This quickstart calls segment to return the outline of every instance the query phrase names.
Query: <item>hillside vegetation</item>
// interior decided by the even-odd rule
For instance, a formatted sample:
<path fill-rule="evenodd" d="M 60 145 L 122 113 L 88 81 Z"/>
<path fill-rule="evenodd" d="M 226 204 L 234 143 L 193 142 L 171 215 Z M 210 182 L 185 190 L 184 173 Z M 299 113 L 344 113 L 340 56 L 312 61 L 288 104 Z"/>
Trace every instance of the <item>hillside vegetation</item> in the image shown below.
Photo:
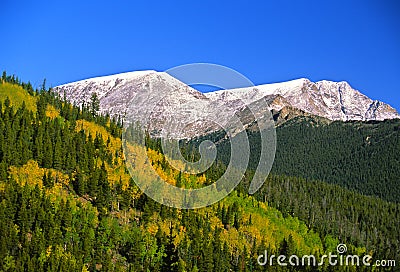
<path fill-rule="evenodd" d="M 310 180 L 319 180 L 338 185 L 344 188 L 366 195 L 375 196 L 388 201 L 400 203 L 400 119 L 363 122 L 358 121 L 344 122 L 338 121 L 327 123 L 319 122 L 318 119 L 297 117 L 286 122 L 276 128 L 277 145 L 274 163 L 271 172 L 280 175 L 300 177 Z M 249 168 L 255 170 L 258 165 L 260 149 L 260 137 L 259 132 L 249 132 L 249 143 L 252 148 L 250 157 Z M 228 164 L 230 155 L 230 141 L 220 141 L 218 148 L 221 160 Z M 221 138 L 220 134 L 212 134 L 211 138 Z M 200 139 L 193 144 L 197 146 Z"/>
<path fill-rule="evenodd" d="M 24 103 L 26 108 L 31 111 L 35 112 L 36 110 L 36 97 L 29 95 L 27 91 L 22 88 L 21 86 L 13 84 L 6 82 L 4 82 L 0 84 L 0 100 L 4 103 L 9 103 L 7 102 L 6 101 L 8 97 L 10 105 L 14 107 L 16 109 L 22 106 L 23 102 Z M 11 96 L 9 95 L 12 94 Z"/>
<path fill-rule="evenodd" d="M 382 201 L 375 202 L 344 190 L 339 192 L 348 198 L 342 207 L 349 209 L 357 201 L 361 201 L 366 213 L 382 214 L 382 220 L 367 220 L 361 216 L 357 206 L 354 213 L 343 213 L 330 198 L 321 207 L 318 197 L 314 207 L 305 211 L 314 216 L 312 221 L 299 212 L 300 208 L 309 205 L 300 196 L 295 205 L 287 199 L 302 191 L 296 188 L 282 192 L 275 180 L 269 181 L 259 195 L 247 196 L 244 183 L 222 201 L 206 208 L 194 210 L 179 210 L 161 205 L 146 197 L 137 187 L 124 165 L 121 143 L 122 126 L 120 122 L 107 116 L 98 116 L 95 101 L 82 108 L 75 107 L 54 95 L 51 90 L 45 89 L 29 93 L 26 84 L 5 82 L 3 87 L 19 85 L 8 89 L 7 96 L 0 106 L 0 271 L 263 271 L 292 270 L 284 267 L 262 267 L 257 264 L 257 256 L 267 250 L 269 254 L 314 254 L 318 256 L 330 252 L 335 252 L 337 243 L 346 242 L 349 253 L 389 257 L 395 256 L 398 237 L 396 230 L 388 227 L 384 228 L 390 220 L 399 220 L 390 213 L 398 210 L 398 205 L 391 206 Z M 158 149 L 156 140 L 149 139 L 148 155 L 159 173 L 176 186 L 179 177 L 180 186 L 199 186 L 212 182 L 224 168 L 223 164 L 216 164 L 211 172 L 198 176 L 183 176 L 165 164 L 165 159 Z M 331 229 L 325 226 L 333 219 L 319 215 L 327 212 L 321 208 L 337 212 L 343 217 L 356 216 L 360 225 L 370 224 L 371 230 L 382 230 L 385 239 L 391 239 L 386 253 L 382 253 L 379 241 L 351 238 L 346 223 L 342 229 L 337 230 L 345 220 L 338 220 Z M 34 103 L 34 109 L 22 106 L 18 107 L 6 102 L 15 100 L 13 91 L 21 88 Z M 315 190 L 312 194 L 331 192 L 336 189 L 315 182 Z M 282 177 L 295 185 L 308 186 L 294 178 Z M 313 267 L 314 270 L 329 271 L 329 266 Z M 355 234 L 365 229 L 356 227 Z M 347 267 L 351 271 L 355 271 L 357 267 Z"/>

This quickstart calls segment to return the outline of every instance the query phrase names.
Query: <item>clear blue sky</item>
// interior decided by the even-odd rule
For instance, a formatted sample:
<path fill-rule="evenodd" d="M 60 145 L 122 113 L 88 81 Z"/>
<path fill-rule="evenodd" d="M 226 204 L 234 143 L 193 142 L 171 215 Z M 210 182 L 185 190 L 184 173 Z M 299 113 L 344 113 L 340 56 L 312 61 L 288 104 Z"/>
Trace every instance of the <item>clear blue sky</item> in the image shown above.
<path fill-rule="evenodd" d="M 44 77 L 51 86 L 90 77 L 135 70 L 152 69 L 160 71 L 182 64 L 197 62 L 209 62 L 228 66 L 242 73 L 256 84 L 275 82 L 305 77 L 315 81 L 323 79 L 348 81 L 351 85 L 371 97 L 388 103 L 400 110 L 400 5 L 395 0 L 359 1 L 233 1 L 106 1 L 64 1 L 60 4 L 55 1 L 20 1 L 2 0 L 0 6 L 0 70 L 5 70 L 39 86 Z"/>

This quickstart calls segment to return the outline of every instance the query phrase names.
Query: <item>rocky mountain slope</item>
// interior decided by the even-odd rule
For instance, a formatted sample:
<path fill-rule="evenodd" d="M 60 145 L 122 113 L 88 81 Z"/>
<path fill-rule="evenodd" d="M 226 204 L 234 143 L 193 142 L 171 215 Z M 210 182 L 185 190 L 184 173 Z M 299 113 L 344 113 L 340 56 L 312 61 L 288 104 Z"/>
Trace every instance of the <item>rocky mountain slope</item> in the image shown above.
<path fill-rule="evenodd" d="M 340 120 L 344 121 L 353 120 L 363 120 L 361 121 L 392 119 L 400 117 L 396 110 L 387 104 L 376 100 L 371 99 L 354 89 L 346 82 L 334 82 L 325 80 L 316 82 L 312 82 L 307 79 L 303 78 L 286 82 L 261 85 L 250 88 L 235 89 L 218 91 L 206 94 L 207 97 L 214 101 L 219 100 L 223 101 L 232 105 L 239 100 L 255 101 L 264 97 L 268 97 L 272 95 L 278 95 L 282 97 L 280 103 L 276 103 L 274 108 L 278 109 L 286 104 L 311 114 L 327 118 L 331 120 Z"/>
<path fill-rule="evenodd" d="M 396 110 L 387 104 L 369 98 L 353 88 L 346 82 L 335 82 L 323 80 L 315 83 L 303 78 L 286 82 L 262 85 L 240 89 L 222 90 L 204 94 L 192 88 L 164 72 L 149 71 L 131 72 L 88 79 L 57 86 L 53 89 L 61 95 L 65 95 L 68 100 L 78 105 L 89 101 L 93 91 L 97 94 L 100 100 L 100 109 L 102 113 L 108 112 L 113 115 L 129 116 L 127 122 L 138 122 L 142 124 L 148 124 L 148 129 L 154 135 L 160 135 L 165 127 L 169 127 L 168 133 L 173 137 L 192 137 L 218 130 L 230 123 L 230 118 L 236 113 L 246 122 L 254 122 L 254 116 L 246 109 L 246 105 L 259 105 L 261 100 L 269 109 L 258 108 L 259 114 L 256 119 L 265 114 L 265 110 L 292 112 L 298 114 L 302 112 L 323 117 L 332 120 L 379 120 L 400 118 Z"/>

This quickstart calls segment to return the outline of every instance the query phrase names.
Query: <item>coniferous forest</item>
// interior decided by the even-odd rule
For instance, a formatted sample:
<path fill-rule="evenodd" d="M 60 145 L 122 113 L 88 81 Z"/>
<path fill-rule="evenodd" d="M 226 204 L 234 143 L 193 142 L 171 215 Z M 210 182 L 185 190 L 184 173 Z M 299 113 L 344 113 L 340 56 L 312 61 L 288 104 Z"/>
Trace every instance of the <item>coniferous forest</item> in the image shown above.
<path fill-rule="evenodd" d="M 346 122 L 338 121 L 331 122 L 321 121 L 319 117 L 312 118 L 305 118 L 300 116 L 286 122 L 276 128 L 277 146 L 272 172 L 281 175 L 300 177 L 311 180 L 319 180 L 338 185 L 347 189 L 366 195 L 376 196 L 385 200 L 400 203 L 400 184 L 399 180 L 400 166 L 400 119 L 362 122 L 358 121 L 350 121 Z M 196 139 L 192 145 L 196 146 L 207 137 L 219 141 L 220 160 L 229 162 L 230 145 L 228 140 L 222 140 L 224 135 L 219 133 Z M 259 157 L 260 137 L 258 132 L 249 131 L 249 143 L 252 149 L 249 165 L 250 169 L 256 169 Z"/>
<path fill-rule="evenodd" d="M 123 123 L 121 119 L 99 114 L 99 101 L 95 94 L 87 104 L 73 105 L 47 88 L 45 82 L 37 89 L 4 72 L 0 82 L 0 271 L 294 271 L 371 271 L 365 267 L 306 266 L 302 267 L 259 266 L 256 258 L 266 250 L 272 255 L 313 254 L 317 256 L 336 251 L 338 243 L 345 243 L 350 254 L 370 254 L 376 259 L 395 259 L 400 263 L 400 197 L 398 177 L 399 169 L 400 121 L 313 124 L 295 119 L 277 128 L 278 143 L 276 160 L 272 172 L 261 189 L 254 195 L 248 195 L 247 190 L 252 174 L 251 168 L 239 186 L 228 197 L 209 207 L 193 210 L 181 210 L 167 207 L 153 201 L 140 191 L 125 167 L 121 141 Z M 200 175 L 187 175 L 169 167 L 160 149 L 158 140 L 148 138 L 148 155 L 154 168 L 172 184 L 180 187 L 201 186 L 215 181 L 226 168 L 223 155 L 209 171 Z M 182 146 L 184 155 L 195 157 L 194 144 L 190 143 Z M 223 154 L 229 149 L 222 142 L 218 149 Z M 249 132 L 250 142 L 258 137 Z"/>

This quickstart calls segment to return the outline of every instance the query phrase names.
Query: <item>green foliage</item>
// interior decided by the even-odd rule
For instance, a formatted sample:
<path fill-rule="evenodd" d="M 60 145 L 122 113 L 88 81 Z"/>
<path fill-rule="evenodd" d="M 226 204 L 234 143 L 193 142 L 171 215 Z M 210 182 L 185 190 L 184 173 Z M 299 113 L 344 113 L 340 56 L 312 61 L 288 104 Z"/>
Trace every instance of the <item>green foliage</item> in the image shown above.
<path fill-rule="evenodd" d="M 364 122 L 359 121 L 345 122 L 338 121 L 327 124 L 314 124 L 310 121 L 305 121 L 300 118 L 295 118 L 276 128 L 277 145 L 275 158 L 271 173 L 289 176 L 301 177 L 312 180 L 319 180 L 339 185 L 347 189 L 353 190 L 366 195 L 376 196 L 389 201 L 400 202 L 400 181 L 398 177 L 400 172 L 400 119 Z M 252 148 L 250 156 L 249 169 L 255 170 L 258 165 L 260 154 L 260 136 L 258 132 L 249 132 L 249 143 Z M 229 162 L 230 146 L 229 141 L 221 141 L 218 147 L 219 159 L 227 164 Z M 216 135 L 210 135 L 211 139 L 215 139 Z M 189 144 L 196 146 L 198 141 Z"/>
<path fill-rule="evenodd" d="M 1 82 L 0 80 L 0 101 L 4 103 L 4 102 L 7 98 L 10 99 L 10 103 L 14 106 L 14 109 L 20 108 L 24 102 L 25 106 L 28 110 L 36 112 L 36 97 L 34 96 L 29 95 L 26 90 L 23 89 L 23 87 L 13 84 L 6 82 Z"/>
<path fill-rule="evenodd" d="M 290 123 L 277 128 L 277 152 L 272 172 L 274 173 L 325 181 L 367 195 L 376 196 L 389 201 L 400 202 L 400 185 L 398 177 L 400 172 L 400 119 L 393 120 L 364 122 L 334 122 L 328 125 L 310 126 L 305 123 L 299 122 Z"/>
<path fill-rule="evenodd" d="M 93 92 L 90 99 L 90 112 L 94 118 L 95 117 L 96 117 L 100 109 L 100 102 L 98 97 L 96 93 L 94 92 Z"/>
<path fill-rule="evenodd" d="M 21 83 L 19 79 L 4 73 L 1 85 L 7 82 L 4 103 L 0 103 L 0 271 L 269 271 L 276 271 L 277 267 L 261 267 L 256 262 L 258 254 L 268 250 L 269 254 L 290 253 L 321 255 L 325 252 L 333 251 L 339 242 L 346 242 L 351 252 L 362 252 L 366 250 L 379 257 L 398 257 L 398 231 L 395 224 L 399 223 L 399 205 L 358 194 L 336 186 L 280 175 L 271 176 L 256 196 L 248 196 L 245 187 L 251 178 L 251 173 L 247 172 L 243 183 L 225 199 L 209 207 L 195 210 L 179 210 L 160 205 L 139 191 L 122 163 L 121 140 L 122 123 L 120 118 L 111 120 L 109 116 L 99 116 L 92 106 L 74 106 L 47 89 L 44 82 L 40 91 L 30 92 L 29 84 Z M 159 150 L 159 141 L 149 138 L 147 142 L 153 163 L 174 183 L 184 187 L 196 184 L 210 184 L 224 172 L 223 155 L 204 176 L 192 176 L 172 170 Z M 29 108 L 27 103 L 13 104 L 16 99 L 15 86 L 20 86 L 34 103 L 34 109 Z M 182 148 L 184 156 L 194 161 L 198 156 L 193 146 L 183 143 Z M 47 115 L 49 105 L 60 114 Z M 386 134 L 391 139 L 390 127 L 388 123 Z M 217 139 L 224 135 L 214 135 Z"/>
<path fill-rule="evenodd" d="M 293 215 L 306 222 L 308 227 L 316 230 L 325 240 L 325 247 L 331 249 L 338 244 L 336 240 L 332 243 L 332 237 L 339 237 L 342 242 L 365 247 L 368 252 L 372 251 L 376 257 L 399 259 L 400 253 L 394 249 L 400 248 L 400 234 L 393 226 L 400 226 L 400 204 L 387 202 L 376 197 L 365 196 L 344 189 L 338 186 L 316 181 L 308 181 L 301 178 L 270 175 L 256 196 L 260 200 L 266 200 L 270 206 L 280 209 L 285 215 Z"/>

